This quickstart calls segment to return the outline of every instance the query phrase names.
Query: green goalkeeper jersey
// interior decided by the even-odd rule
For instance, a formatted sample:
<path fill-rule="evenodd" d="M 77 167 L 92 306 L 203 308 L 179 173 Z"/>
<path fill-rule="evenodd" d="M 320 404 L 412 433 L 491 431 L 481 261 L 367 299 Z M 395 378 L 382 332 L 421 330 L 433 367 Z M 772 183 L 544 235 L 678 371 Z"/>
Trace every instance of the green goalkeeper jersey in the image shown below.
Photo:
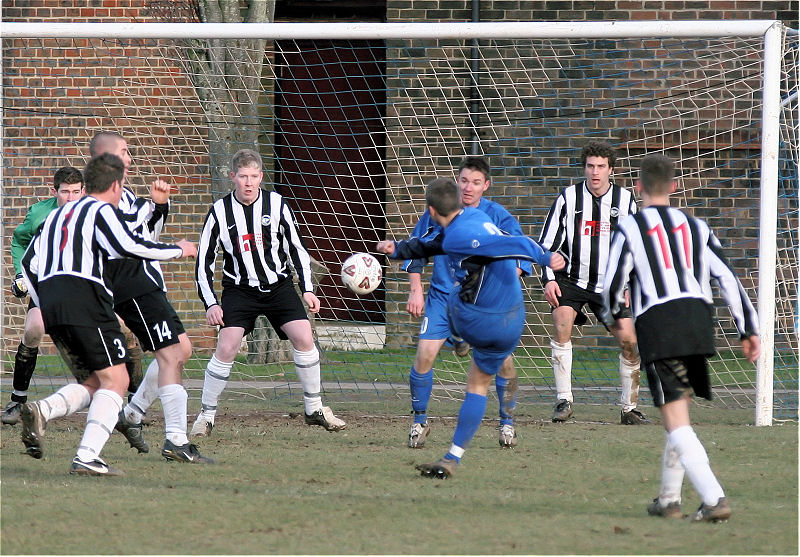
<path fill-rule="evenodd" d="M 41 225 L 50 213 L 58 207 L 57 198 L 54 197 L 38 202 L 29 207 L 28 211 L 24 220 L 13 232 L 11 243 L 11 249 L 12 261 L 15 269 L 15 273 L 21 273 L 21 259 L 29 244 Z"/>

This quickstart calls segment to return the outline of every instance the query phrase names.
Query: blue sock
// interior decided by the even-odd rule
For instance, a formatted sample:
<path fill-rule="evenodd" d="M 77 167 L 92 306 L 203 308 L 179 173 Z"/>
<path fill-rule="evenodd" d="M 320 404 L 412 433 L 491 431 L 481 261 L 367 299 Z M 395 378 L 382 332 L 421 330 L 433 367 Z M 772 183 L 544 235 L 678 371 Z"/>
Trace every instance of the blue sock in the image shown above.
<path fill-rule="evenodd" d="M 477 431 L 480 425 L 486 409 L 487 401 L 487 397 L 472 393 L 467 392 L 459 413 L 457 425 L 453 437 L 452 444 L 462 449 L 466 449 Z M 449 451 L 444 458 L 456 460 L 460 462 L 461 458 Z"/>
<path fill-rule="evenodd" d="M 433 383 L 433 371 L 431 370 L 425 374 L 419 374 L 412 364 L 410 372 L 409 379 L 412 407 L 414 414 L 414 423 L 425 423 L 427 420 L 427 408 L 432 391 Z"/>
<path fill-rule="evenodd" d="M 510 379 L 495 375 L 496 391 L 499 403 L 500 425 L 513 425 L 513 414 L 516 404 L 516 392 L 511 400 L 505 400 L 506 396 L 506 390 Z"/>

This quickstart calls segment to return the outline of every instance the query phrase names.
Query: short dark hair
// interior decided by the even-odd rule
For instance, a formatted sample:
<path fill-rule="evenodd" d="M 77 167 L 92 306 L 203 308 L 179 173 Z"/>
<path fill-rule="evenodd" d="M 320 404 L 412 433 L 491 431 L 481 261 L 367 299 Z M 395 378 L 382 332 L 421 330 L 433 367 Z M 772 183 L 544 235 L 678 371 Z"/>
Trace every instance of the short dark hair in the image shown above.
<path fill-rule="evenodd" d="M 86 194 L 107 192 L 113 183 L 117 181 L 121 182 L 124 176 L 124 165 L 122 160 L 117 156 L 109 153 L 105 153 L 91 159 L 87 164 L 84 171 Z"/>
<path fill-rule="evenodd" d="M 238 173 L 238 170 L 247 166 L 257 166 L 261 170 L 263 169 L 263 165 L 261 157 L 259 153 L 251 149 L 241 149 L 234 154 L 231 160 L 231 166 L 230 170 L 234 174 Z"/>
<path fill-rule="evenodd" d="M 581 166 L 585 168 L 586 162 L 588 157 L 602 157 L 607 159 L 610 168 L 614 168 L 616 165 L 616 160 L 617 158 L 615 149 L 608 143 L 604 141 L 592 140 L 587 143 L 583 148 L 581 152 Z"/>
<path fill-rule="evenodd" d="M 124 140 L 122 135 L 113 131 L 100 131 L 90 140 L 89 151 L 91 157 L 96 157 L 108 148 L 107 146 L 110 140 L 118 141 L 119 140 Z"/>
<path fill-rule="evenodd" d="M 668 157 L 659 153 L 654 153 L 645 156 L 642 160 L 639 175 L 639 180 L 644 191 L 649 194 L 663 194 L 668 193 L 675 179 L 675 166 L 673 161 Z"/>
<path fill-rule="evenodd" d="M 436 212 L 443 216 L 447 216 L 461 208 L 461 199 L 459 189 L 455 182 L 449 178 L 437 178 L 430 182 L 426 189 L 426 201 L 427 205 L 434 208 Z"/>
<path fill-rule="evenodd" d="M 84 180 L 81 171 L 76 168 L 69 166 L 58 169 L 55 173 L 53 179 L 53 189 L 58 190 L 62 184 L 74 184 L 78 183 L 83 184 Z"/>
<path fill-rule="evenodd" d="M 480 156 L 469 156 L 464 158 L 460 164 L 458 170 L 459 175 L 463 169 L 467 168 L 481 172 L 487 180 L 490 178 L 490 166 L 484 157 Z"/>

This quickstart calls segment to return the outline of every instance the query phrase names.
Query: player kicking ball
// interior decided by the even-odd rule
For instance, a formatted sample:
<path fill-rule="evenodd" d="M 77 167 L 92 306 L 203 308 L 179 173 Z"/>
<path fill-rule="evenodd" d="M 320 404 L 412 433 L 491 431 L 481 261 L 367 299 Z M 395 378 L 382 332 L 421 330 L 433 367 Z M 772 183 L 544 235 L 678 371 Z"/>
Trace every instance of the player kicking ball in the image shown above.
<path fill-rule="evenodd" d="M 566 266 L 562 255 L 544 250 L 537 242 L 525 236 L 503 234 L 484 213 L 471 207 L 462 207 L 458 186 L 451 179 L 439 178 L 432 181 L 426 188 L 426 204 L 432 219 L 443 228 L 441 232 L 429 238 L 413 238 L 398 242 L 388 240 L 377 243 L 376 250 L 394 259 L 410 259 L 445 254 L 451 258 L 451 263 L 467 272 L 464 280 L 453 288 L 448 299 L 448 314 L 452 332 L 473 346 L 473 355 L 468 374 L 466 395 L 461 407 L 451 447 L 444 457 L 433 463 L 415 466 L 423 476 L 446 479 L 454 473 L 479 426 L 485 413 L 489 386 L 505 360 L 515 349 L 519 342 L 525 322 L 525 309 L 522 291 L 518 277 L 516 260 L 525 259 L 559 270 Z"/>

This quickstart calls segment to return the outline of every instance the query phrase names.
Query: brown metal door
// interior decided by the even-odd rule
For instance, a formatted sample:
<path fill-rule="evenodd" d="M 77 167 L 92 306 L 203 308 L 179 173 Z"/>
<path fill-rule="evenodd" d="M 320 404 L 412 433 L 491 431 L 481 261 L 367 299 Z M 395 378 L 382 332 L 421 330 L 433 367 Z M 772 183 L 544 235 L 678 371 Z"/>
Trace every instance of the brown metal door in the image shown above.
<path fill-rule="evenodd" d="M 383 286 L 371 294 L 358 297 L 342 286 L 339 279 L 340 265 L 351 253 L 372 250 L 376 242 L 385 237 L 385 131 L 383 121 L 385 113 L 385 48 L 382 41 L 285 41 L 278 44 L 276 98 L 276 189 L 285 196 L 294 211 L 312 257 L 327 266 L 329 273 L 321 282 L 318 294 L 322 303 L 320 318 L 383 323 L 385 294 Z"/>

